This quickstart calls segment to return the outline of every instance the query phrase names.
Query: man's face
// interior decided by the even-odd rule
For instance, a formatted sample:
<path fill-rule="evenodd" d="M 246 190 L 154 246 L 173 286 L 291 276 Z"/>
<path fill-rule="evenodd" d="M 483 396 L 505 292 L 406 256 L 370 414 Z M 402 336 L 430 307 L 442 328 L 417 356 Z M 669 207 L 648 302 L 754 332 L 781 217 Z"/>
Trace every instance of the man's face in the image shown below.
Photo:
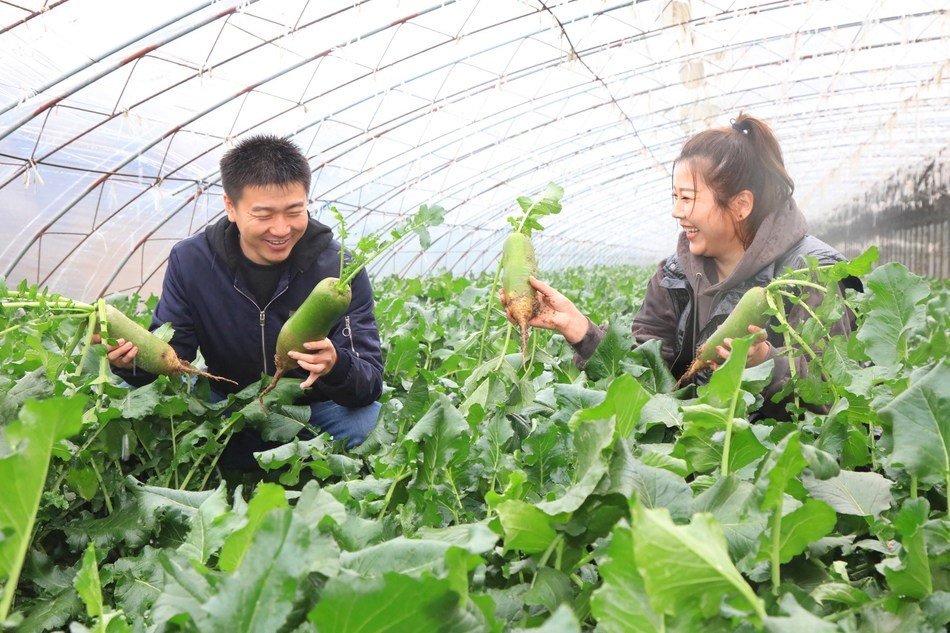
<path fill-rule="evenodd" d="M 240 235 L 240 246 L 245 256 L 254 263 L 265 265 L 278 264 L 286 260 L 294 246 L 305 231 L 308 223 L 307 202 L 307 191 L 302 183 L 292 183 L 285 186 L 270 185 L 261 187 L 253 186 L 245 187 L 239 199 L 235 204 L 225 193 L 224 200 L 228 218 L 237 225 Z"/>

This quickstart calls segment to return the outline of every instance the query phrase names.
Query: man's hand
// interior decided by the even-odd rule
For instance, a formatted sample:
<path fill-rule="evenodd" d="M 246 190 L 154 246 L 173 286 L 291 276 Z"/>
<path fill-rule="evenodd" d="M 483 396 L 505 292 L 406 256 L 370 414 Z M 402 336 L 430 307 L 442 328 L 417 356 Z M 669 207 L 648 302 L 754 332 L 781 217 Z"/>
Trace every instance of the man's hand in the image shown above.
<path fill-rule="evenodd" d="M 316 380 L 330 372 L 337 362 L 338 356 L 335 347 L 329 338 L 318 341 L 304 343 L 304 348 L 310 353 L 303 353 L 292 351 L 287 354 L 297 362 L 299 366 L 310 373 L 309 377 L 300 385 L 302 390 L 312 386 Z"/>
<path fill-rule="evenodd" d="M 767 339 L 767 334 L 763 328 L 751 324 L 748 328 L 749 332 L 758 335 L 750 347 L 747 358 L 746 367 L 752 367 L 760 365 L 768 358 L 771 348 L 771 346 Z M 723 362 L 729 358 L 731 350 L 732 338 L 724 338 L 724 345 L 717 346 L 716 350 Z M 717 369 L 719 365 L 718 363 L 711 363 L 713 370 Z"/>
<path fill-rule="evenodd" d="M 111 365 L 121 369 L 132 369 L 134 365 L 134 360 L 139 349 L 131 342 L 127 342 L 120 338 L 117 345 L 112 345 L 106 344 L 107 350 L 107 357 Z M 100 344 L 102 341 L 99 334 L 93 334 L 91 341 L 94 344 Z"/>
<path fill-rule="evenodd" d="M 539 304 L 538 314 L 527 323 L 531 327 L 554 330 L 562 334 L 569 343 L 574 344 L 581 340 L 587 332 L 588 324 L 587 319 L 569 299 L 549 285 L 531 276 L 528 281 L 536 291 Z M 507 309 L 507 299 L 503 290 L 499 290 L 499 299 L 506 308 L 506 314 L 509 320 L 517 325 L 511 314 Z"/>

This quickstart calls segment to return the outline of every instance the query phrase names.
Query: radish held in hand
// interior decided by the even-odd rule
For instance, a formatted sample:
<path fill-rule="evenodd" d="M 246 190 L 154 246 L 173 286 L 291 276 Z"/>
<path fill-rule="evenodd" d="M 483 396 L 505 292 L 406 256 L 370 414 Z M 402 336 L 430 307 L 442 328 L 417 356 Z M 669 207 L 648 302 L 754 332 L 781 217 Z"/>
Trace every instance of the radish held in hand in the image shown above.
<path fill-rule="evenodd" d="M 508 310 L 521 329 L 521 352 L 523 358 L 526 352 L 528 327 L 529 321 L 537 315 L 540 307 L 536 291 L 530 283 L 529 278 L 538 274 L 536 257 L 529 237 L 521 233 L 510 233 L 503 246 L 503 286 Z"/>
<path fill-rule="evenodd" d="M 748 334 L 750 325 L 764 327 L 770 318 L 768 311 L 767 289 L 763 287 L 756 286 L 751 288 L 743 294 L 736 306 L 726 319 L 698 349 L 696 357 L 677 384 L 681 384 L 691 379 L 700 371 L 709 367 L 711 363 L 720 360 L 716 348 L 724 343 L 727 338 L 739 338 Z"/>
<path fill-rule="evenodd" d="M 104 310 L 110 338 L 120 338 L 132 343 L 138 350 L 135 360 L 136 366 L 150 373 L 158 375 L 174 376 L 183 374 L 198 375 L 234 383 L 234 381 L 199 370 L 179 358 L 173 348 L 167 343 L 128 317 L 122 311 L 107 303 Z"/>
<path fill-rule="evenodd" d="M 345 313 L 350 304 L 352 292 L 349 285 L 340 285 L 340 280 L 336 278 L 325 278 L 317 284 L 301 305 L 284 324 L 278 335 L 275 358 L 276 370 L 272 381 L 260 394 L 259 401 L 264 408 L 263 397 L 275 388 L 279 380 L 287 371 L 298 367 L 297 361 L 289 356 L 290 351 L 305 352 L 304 343 L 322 340 L 328 335 L 331 328 Z"/>

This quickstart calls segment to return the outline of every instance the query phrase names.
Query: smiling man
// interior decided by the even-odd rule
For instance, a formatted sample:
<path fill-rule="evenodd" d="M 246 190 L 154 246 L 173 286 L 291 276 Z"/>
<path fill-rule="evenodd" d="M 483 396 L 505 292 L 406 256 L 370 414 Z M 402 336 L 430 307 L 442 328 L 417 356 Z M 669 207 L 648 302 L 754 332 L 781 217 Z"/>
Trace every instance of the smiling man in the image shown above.
<path fill-rule="evenodd" d="M 220 164 L 226 216 L 199 233 L 175 245 L 170 253 L 161 295 L 153 315 L 152 329 L 169 321 L 175 330 L 170 343 L 182 359 L 193 361 L 200 347 L 210 373 L 234 380 L 237 386 L 222 382 L 213 383 L 215 400 L 258 381 L 262 374 L 273 375 L 276 340 L 282 325 L 323 278 L 339 276 L 340 246 L 326 226 L 309 217 L 307 203 L 311 174 L 308 162 L 293 142 L 274 136 L 254 136 L 243 141 L 223 155 Z M 305 344 L 306 353 L 292 353 L 301 368 L 287 373 L 301 379 L 301 402 L 311 405 L 311 425 L 353 446 L 362 442 L 376 424 L 382 387 L 382 359 L 370 282 L 364 270 L 352 282 L 352 300 L 348 310 L 326 339 Z M 221 459 L 222 466 L 252 470 L 256 465 L 251 453 L 269 447 L 254 430 L 246 429 L 233 437 Z M 125 381 L 139 386 L 155 378 L 132 370 L 137 349 L 121 340 L 107 355 Z"/>

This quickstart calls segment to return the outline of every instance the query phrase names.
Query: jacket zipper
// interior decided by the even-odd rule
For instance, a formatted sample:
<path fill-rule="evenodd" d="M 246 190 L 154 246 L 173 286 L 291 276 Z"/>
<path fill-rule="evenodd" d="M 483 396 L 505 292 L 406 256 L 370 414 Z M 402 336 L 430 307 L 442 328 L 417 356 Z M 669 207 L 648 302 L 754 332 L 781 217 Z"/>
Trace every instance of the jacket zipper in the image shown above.
<path fill-rule="evenodd" d="M 268 373 L 267 362 L 265 334 L 265 320 L 267 308 L 278 298 L 287 291 L 289 287 L 284 289 L 273 297 L 262 309 L 258 305 L 255 300 L 238 288 L 236 284 L 233 284 L 234 289 L 240 294 L 250 301 L 259 312 L 259 324 L 261 335 L 261 346 L 263 370 L 265 374 Z"/>
<path fill-rule="evenodd" d="M 352 332 L 350 324 L 350 316 L 346 315 L 344 318 L 344 328 L 342 334 L 349 340 L 352 352 L 355 356 L 359 358 L 359 354 L 360 353 L 356 352 L 352 336 Z"/>

